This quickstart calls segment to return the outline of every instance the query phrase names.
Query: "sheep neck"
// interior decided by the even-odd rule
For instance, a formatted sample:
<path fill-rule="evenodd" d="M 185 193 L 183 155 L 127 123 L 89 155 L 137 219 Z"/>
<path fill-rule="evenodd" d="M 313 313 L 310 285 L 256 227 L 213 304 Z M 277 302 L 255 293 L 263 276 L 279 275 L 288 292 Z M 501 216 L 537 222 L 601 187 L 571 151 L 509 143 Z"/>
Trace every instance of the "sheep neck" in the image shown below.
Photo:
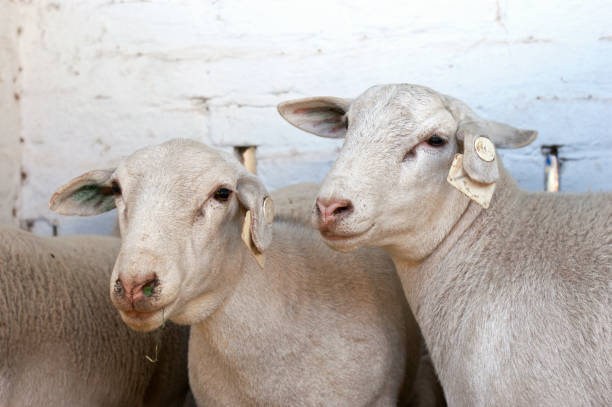
<path fill-rule="evenodd" d="M 504 167 L 500 165 L 500 178 L 490 209 L 484 210 L 476 203 L 471 201 L 446 235 L 429 255 L 422 260 L 414 261 L 403 258 L 393 252 L 389 252 L 400 275 L 405 293 L 412 308 L 415 312 L 423 302 L 427 302 L 428 292 L 428 287 L 436 284 L 438 276 L 433 274 L 452 273 L 452 270 L 443 270 L 438 267 L 453 251 L 457 244 L 470 239 L 475 233 L 484 231 L 487 227 L 488 222 L 494 222 L 503 212 L 511 212 L 521 194 L 517 184 Z M 469 229 L 470 233 L 466 233 Z"/>
<path fill-rule="evenodd" d="M 482 236 L 490 236 L 489 229 L 499 218 L 506 219 L 511 217 L 513 209 L 522 196 L 515 182 L 501 166 L 501 175 L 493 201 L 489 209 L 485 210 L 472 201 L 450 231 L 432 253 L 424 261 L 414 262 L 393 258 L 408 301 L 422 332 L 442 384 L 450 399 L 456 384 L 463 380 L 448 376 L 447 372 L 457 372 L 456 363 L 461 363 L 462 356 L 453 351 L 466 341 L 465 333 L 470 321 L 464 319 L 463 313 L 482 287 L 484 270 L 469 267 L 461 263 L 472 261 L 470 256 L 478 256 L 477 249 L 473 247 L 475 240 Z"/>

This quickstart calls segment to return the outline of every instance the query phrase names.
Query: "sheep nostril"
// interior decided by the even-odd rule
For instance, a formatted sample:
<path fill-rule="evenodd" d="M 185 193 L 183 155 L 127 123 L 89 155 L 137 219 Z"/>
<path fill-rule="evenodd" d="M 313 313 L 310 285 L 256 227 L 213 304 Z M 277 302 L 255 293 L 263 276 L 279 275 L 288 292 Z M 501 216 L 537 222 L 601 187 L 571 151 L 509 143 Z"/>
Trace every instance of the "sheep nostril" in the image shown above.
<path fill-rule="evenodd" d="M 120 279 L 117 279 L 115 282 L 113 292 L 117 295 L 123 295 L 124 291 L 124 288 L 122 283 Z"/>
<path fill-rule="evenodd" d="M 350 205 L 346 205 L 348 206 L 344 206 L 336 208 L 333 212 L 334 215 L 339 215 L 343 213 L 348 212 L 352 209 L 352 206 Z"/>
<path fill-rule="evenodd" d="M 333 218 L 338 218 L 343 215 L 347 215 L 353 211 L 353 206 L 351 202 L 347 200 L 341 200 L 334 202 L 329 206 L 328 211 L 331 210 L 331 214 Z"/>

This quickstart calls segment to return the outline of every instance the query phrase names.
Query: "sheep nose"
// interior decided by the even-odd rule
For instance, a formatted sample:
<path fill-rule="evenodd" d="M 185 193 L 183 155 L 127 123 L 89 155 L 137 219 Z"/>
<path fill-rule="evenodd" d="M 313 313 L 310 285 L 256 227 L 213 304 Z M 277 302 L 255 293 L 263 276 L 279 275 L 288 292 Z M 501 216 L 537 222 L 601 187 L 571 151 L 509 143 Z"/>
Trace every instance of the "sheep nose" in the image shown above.
<path fill-rule="evenodd" d="M 159 282 L 159 281 L 155 273 L 149 273 L 151 274 L 136 278 L 127 278 L 120 276 L 116 281 L 114 291 L 116 295 L 123 298 L 130 303 L 134 305 L 134 302 L 144 298 L 152 296 Z"/>
<path fill-rule="evenodd" d="M 324 228 L 335 222 L 340 218 L 349 214 L 353 211 L 353 206 L 350 200 L 334 199 L 328 201 L 317 198 L 316 203 L 319 214 L 319 227 Z"/>

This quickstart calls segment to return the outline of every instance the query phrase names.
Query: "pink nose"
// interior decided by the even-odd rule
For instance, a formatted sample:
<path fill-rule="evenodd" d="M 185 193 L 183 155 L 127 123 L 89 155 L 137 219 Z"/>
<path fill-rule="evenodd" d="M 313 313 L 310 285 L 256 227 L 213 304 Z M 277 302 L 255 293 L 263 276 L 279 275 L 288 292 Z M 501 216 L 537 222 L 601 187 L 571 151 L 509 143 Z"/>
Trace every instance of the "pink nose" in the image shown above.
<path fill-rule="evenodd" d="M 132 304 L 137 301 L 146 297 L 150 297 L 154 294 L 158 281 L 157 277 L 155 273 L 150 273 L 150 274 L 137 278 L 129 279 L 125 279 L 120 276 L 116 282 L 115 289 L 115 294 Z"/>
<path fill-rule="evenodd" d="M 319 213 L 319 224 L 320 228 L 324 228 L 332 224 L 342 217 L 347 215 L 352 212 L 353 206 L 350 200 L 333 199 L 328 201 L 317 198 L 316 202 Z"/>

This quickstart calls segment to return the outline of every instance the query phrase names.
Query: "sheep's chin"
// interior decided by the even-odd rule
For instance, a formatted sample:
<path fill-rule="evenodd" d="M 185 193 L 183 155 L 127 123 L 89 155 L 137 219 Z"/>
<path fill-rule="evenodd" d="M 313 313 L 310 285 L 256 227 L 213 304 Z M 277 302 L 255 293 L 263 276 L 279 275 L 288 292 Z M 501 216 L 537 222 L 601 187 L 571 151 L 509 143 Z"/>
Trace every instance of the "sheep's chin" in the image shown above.
<path fill-rule="evenodd" d="M 138 331 L 151 331 L 159 328 L 167 317 L 165 314 L 165 310 L 159 309 L 156 311 L 149 312 L 127 311 L 119 311 L 122 319 L 131 329 Z"/>

